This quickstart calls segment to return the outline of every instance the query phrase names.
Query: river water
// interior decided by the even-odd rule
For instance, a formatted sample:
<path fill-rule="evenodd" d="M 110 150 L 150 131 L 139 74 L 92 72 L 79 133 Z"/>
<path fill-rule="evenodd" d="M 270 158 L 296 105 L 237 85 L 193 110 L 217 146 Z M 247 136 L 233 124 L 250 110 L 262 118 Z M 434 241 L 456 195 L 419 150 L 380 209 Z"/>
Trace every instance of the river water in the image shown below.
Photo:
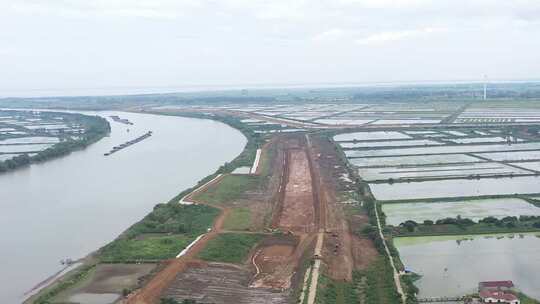
<path fill-rule="evenodd" d="M 24 293 L 40 282 L 61 269 L 60 260 L 66 258 L 80 258 L 106 244 L 149 212 L 155 204 L 165 202 L 180 192 L 216 170 L 223 163 L 231 160 L 241 152 L 246 142 L 245 137 L 238 131 L 221 123 L 212 121 L 168 116 L 117 112 L 100 112 L 96 114 L 108 118 L 112 128 L 111 135 L 85 149 L 61 158 L 0 175 L 0 258 L 2 265 L 0 276 L 0 303 L 22 303 Z M 107 157 L 102 155 L 114 146 L 142 135 L 149 130 L 153 130 L 153 136 Z M 110 114 L 131 120 L 135 124 L 131 126 L 111 121 Z"/>

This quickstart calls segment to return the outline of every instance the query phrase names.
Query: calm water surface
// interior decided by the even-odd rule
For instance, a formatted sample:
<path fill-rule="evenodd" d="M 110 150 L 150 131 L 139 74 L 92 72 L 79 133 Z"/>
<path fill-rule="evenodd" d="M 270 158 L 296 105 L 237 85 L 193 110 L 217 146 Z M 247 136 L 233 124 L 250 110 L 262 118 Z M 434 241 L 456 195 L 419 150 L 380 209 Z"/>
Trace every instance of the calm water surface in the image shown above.
<path fill-rule="evenodd" d="M 24 293 L 40 282 L 61 269 L 59 261 L 64 258 L 79 258 L 104 245 L 150 211 L 155 204 L 164 202 L 212 172 L 225 162 L 231 160 L 241 152 L 246 142 L 245 137 L 239 132 L 223 124 L 214 121 L 145 114 L 102 112 L 97 114 L 109 118 L 112 130 L 111 135 L 83 150 L 73 153 L 68 156 L 0 175 L 0 236 L 2 268 L 0 279 L 0 303 L 20 303 Z M 144 134 L 148 129 L 154 132 L 152 137 L 107 157 L 102 156 L 114 146 Z M 111 121 L 108 115 L 118 115 L 123 118 L 127 118 L 136 125 L 130 126 Z"/>
<path fill-rule="evenodd" d="M 450 217 L 454 218 L 459 216 L 477 221 L 489 216 L 499 218 L 503 218 L 507 216 L 515 216 L 519 217 L 521 215 L 540 216 L 540 208 L 537 207 L 521 199 L 515 198 L 503 198 L 499 199 L 485 199 L 457 201 L 444 201 L 429 203 L 420 202 L 383 204 L 382 209 L 386 216 L 386 222 L 387 224 L 396 226 L 408 220 L 412 220 L 418 222 L 422 222 L 425 220 L 436 220 Z"/>
<path fill-rule="evenodd" d="M 540 300 L 540 235 L 530 234 L 514 235 L 466 236 L 397 238 L 393 240 L 406 267 L 424 276 L 414 284 L 420 289 L 419 297 L 461 296 L 475 292 L 480 281 L 504 280 L 512 280 L 516 287 L 530 296 Z"/>

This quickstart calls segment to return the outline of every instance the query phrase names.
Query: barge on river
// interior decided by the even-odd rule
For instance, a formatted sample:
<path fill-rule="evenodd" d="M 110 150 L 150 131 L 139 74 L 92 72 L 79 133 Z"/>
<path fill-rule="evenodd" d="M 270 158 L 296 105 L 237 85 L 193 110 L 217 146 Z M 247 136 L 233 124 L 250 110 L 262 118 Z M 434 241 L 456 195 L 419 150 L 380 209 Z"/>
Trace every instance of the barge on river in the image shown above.
<path fill-rule="evenodd" d="M 123 149 L 142 141 L 145 139 L 150 137 L 151 135 L 152 137 L 152 131 L 148 131 L 148 132 L 132 140 L 126 142 L 120 145 L 116 146 L 114 146 L 112 150 L 104 154 L 104 156 L 108 156 Z"/>

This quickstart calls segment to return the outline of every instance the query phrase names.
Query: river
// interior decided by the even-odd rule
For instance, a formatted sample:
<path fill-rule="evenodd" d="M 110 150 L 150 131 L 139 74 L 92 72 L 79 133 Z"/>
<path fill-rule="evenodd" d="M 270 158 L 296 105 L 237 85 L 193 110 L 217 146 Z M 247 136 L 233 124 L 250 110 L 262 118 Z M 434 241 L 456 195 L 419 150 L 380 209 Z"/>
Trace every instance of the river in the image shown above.
<path fill-rule="evenodd" d="M 22 303 L 24 293 L 40 282 L 61 269 L 60 260 L 66 258 L 81 258 L 112 240 L 123 231 L 150 211 L 155 204 L 165 202 L 183 190 L 194 185 L 197 181 L 212 173 L 225 162 L 231 160 L 241 152 L 246 142 L 245 138 L 239 131 L 215 121 L 157 115 L 119 112 L 84 113 L 105 116 L 111 124 L 111 134 L 83 150 L 75 152 L 67 156 L 31 166 L 0 175 L 0 257 L 2 264 L 0 279 L 0 303 Z M 141 135 L 150 130 L 154 131 L 153 136 L 107 157 L 102 155 L 114 146 Z M 131 126 L 111 121 L 109 115 L 116 115 L 134 122 Z"/>

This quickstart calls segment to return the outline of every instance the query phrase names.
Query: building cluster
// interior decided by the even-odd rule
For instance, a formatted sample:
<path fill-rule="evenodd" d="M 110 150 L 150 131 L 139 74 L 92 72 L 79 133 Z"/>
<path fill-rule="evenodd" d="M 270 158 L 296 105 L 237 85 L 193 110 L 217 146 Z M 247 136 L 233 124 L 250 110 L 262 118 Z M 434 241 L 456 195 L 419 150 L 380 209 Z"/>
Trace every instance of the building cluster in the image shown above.
<path fill-rule="evenodd" d="M 479 282 L 479 297 L 482 303 L 499 303 L 520 304 L 520 300 L 518 298 L 515 294 L 515 287 L 512 281 L 488 281 L 484 282 Z"/>

